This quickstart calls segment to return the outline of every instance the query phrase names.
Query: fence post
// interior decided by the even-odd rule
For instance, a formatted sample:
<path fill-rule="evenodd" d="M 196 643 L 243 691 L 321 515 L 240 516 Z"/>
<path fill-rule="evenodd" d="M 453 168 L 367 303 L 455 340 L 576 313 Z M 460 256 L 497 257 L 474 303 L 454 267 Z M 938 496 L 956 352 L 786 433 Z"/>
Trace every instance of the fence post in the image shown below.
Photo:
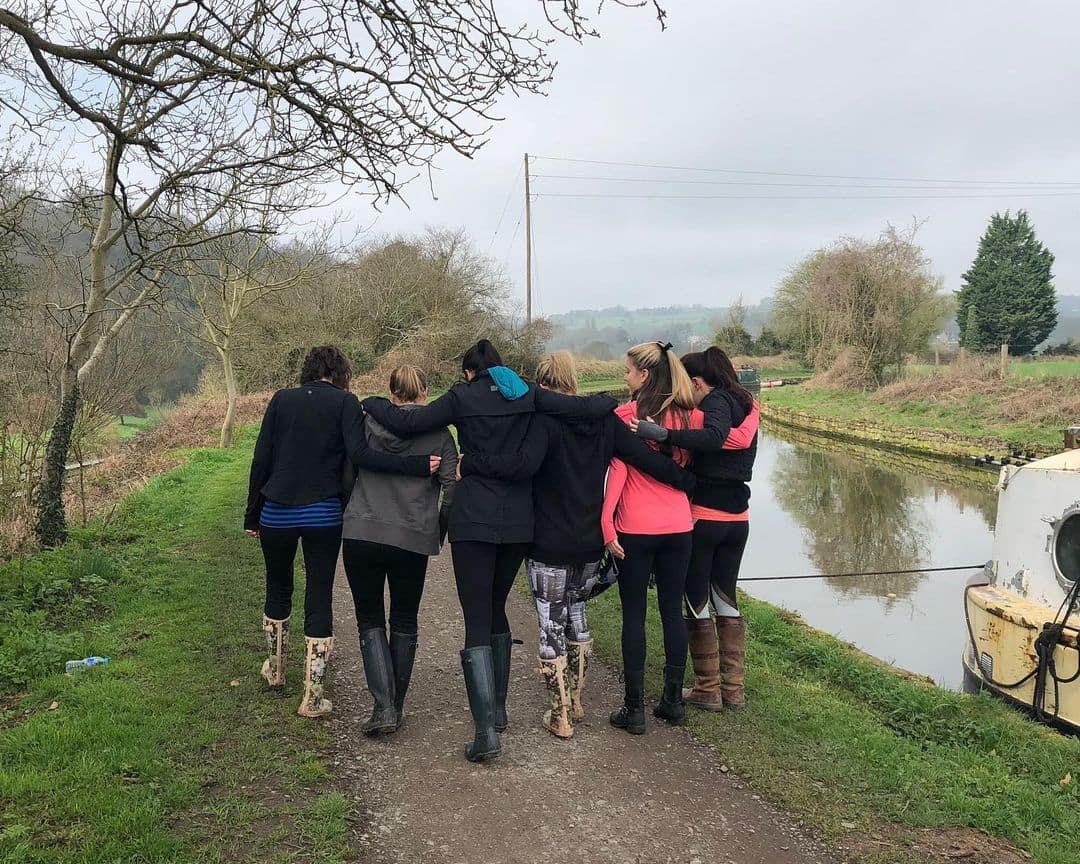
<path fill-rule="evenodd" d="M 1003 380 L 1007 378 L 1008 371 L 1009 343 L 1002 343 L 1000 350 L 1000 375 Z"/>

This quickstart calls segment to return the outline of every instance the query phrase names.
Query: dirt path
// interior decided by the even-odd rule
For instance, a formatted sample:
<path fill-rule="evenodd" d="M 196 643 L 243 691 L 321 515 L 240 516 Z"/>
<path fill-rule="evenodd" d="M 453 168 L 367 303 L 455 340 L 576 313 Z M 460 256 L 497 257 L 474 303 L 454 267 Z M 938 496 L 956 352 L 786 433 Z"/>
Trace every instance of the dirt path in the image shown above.
<path fill-rule="evenodd" d="M 546 699 L 536 667 L 533 612 L 525 597 L 513 592 L 509 612 L 515 636 L 526 643 L 514 648 L 508 710 L 511 726 L 503 736 L 503 756 L 481 767 L 465 761 L 462 750 L 472 732 L 458 656 L 463 634 L 448 553 L 431 563 L 421 615 L 421 640 L 403 729 L 383 740 L 366 739 L 357 731 L 370 710 L 348 588 L 340 573 L 335 596 L 338 645 L 332 665 L 334 713 L 329 725 L 338 746 L 333 769 L 345 788 L 353 790 L 366 818 L 366 827 L 356 832 L 359 860 L 376 864 L 531 864 L 538 862 L 681 864 L 821 864 L 837 860 L 792 820 L 761 801 L 738 778 L 722 773 L 713 751 L 694 742 L 688 733 L 649 719 L 648 735 L 633 737 L 609 727 L 606 713 L 620 701 L 622 690 L 615 673 L 594 661 L 585 697 L 588 714 L 571 741 L 558 741 L 538 724 Z"/>

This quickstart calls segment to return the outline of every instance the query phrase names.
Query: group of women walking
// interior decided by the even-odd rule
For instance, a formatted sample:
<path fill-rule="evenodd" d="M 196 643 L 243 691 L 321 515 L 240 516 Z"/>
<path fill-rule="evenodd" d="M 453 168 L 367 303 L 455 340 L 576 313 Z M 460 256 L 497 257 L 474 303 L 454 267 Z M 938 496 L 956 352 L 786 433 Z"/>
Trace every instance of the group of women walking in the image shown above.
<path fill-rule="evenodd" d="M 365 733 L 393 733 L 401 724 L 417 646 L 418 616 L 428 560 L 448 538 L 466 635 L 460 657 L 476 734 L 464 751 L 470 762 L 493 758 L 501 752 L 513 642 L 505 605 L 522 563 L 538 609 L 538 657 L 551 702 L 541 721 L 552 734 L 567 739 L 584 713 L 582 698 L 592 643 L 585 607 L 601 576 L 616 576 L 622 607 L 623 705 L 611 714 L 610 723 L 635 735 L 645 732 L 645 621 L 650 580 L 655 580 L 664 638 L 665 686 L 653 715 L 675 725 L 686 723 L 686 703 L 712 710 L 742 707 L 745 627 L 738 610 L 735 586 L 748 531 L 749 482 L 756 449 L 759 410 L 718 347 L 677 357 L 670 344 L 651 342 L 629 349 L 625 377 L 632 399 L 621 407 L 608 395 L 578 396 L 573 357 L 564 351 L 545 357 L 530 384 L 506 367 L 491 342 L 481 340 L 462 357 L 462 380 L 429 405 L 423 372 L 402 366 L 389 377 L 390 399 L 358 399 L 349 392 L 350 366 L 333 346 L 313 349 L 304 363 L 300 387 L 278 391 L 267 408 L 252 464 L 245 529 L 260 539 L 266 564 L 266 601 L 263 620 L 268 652 L 261 673 L 271 687 L 283 687 L 296 548 L 302 546 L 306 571 L 304 692 L 298 713 L 316 718 L 331 711 L 323 686 L 333 644 L 331 594 L 339 547 L 353 597 L 366 678 L 375 705 Z M 694 686 L 683 688 L 688 646 L 694 666 Z M 389 620 L 382 599 L 389 584 Z"/>

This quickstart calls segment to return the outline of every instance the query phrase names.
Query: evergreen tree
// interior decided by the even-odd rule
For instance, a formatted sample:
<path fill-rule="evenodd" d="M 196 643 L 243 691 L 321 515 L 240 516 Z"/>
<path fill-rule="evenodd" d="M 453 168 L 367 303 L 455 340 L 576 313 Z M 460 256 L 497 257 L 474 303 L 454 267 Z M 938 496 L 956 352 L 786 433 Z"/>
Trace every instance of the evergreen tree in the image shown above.
<path fill-rule="evenodd" d="M 1008 342 L 1011 354 L 1027 354 L 1048 337 L 1057 324 L 1057 299 L 1051 272 L 1054 256 L 1037 238 L 1026 212 L 1021 210 L 1014 217 L 1009 214 L 994 214 L 980 242 L 975 260 L 963 277 L 963 286 L 957 293 L 957 318 L 962 346 L 972 350 L 990 350 Z"/>

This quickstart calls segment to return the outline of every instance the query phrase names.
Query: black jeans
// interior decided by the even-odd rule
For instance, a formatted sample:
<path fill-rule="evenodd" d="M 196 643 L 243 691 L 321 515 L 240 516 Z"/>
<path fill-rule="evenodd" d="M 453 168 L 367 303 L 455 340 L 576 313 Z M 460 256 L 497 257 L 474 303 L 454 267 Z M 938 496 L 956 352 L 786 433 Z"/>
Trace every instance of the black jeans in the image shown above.
<path fill-rule="evenodd" d="M 418 613 L 424 587 L 428 556 L 384 544 L 344 538 L 342 548 L 345 571 L 354 602 L 358 630 L 362 632 L 369 629 L 379 628 L 385 630 L 387 624 L 384 605 L 384 586 L 389 582 L 390 598 L 389 628 L 391 632 L 413 635 L 418 634 Z"/>
<path fill-rule="evenodd" d="M 718 600 L 737 609 L 736 586 L 741 562 L 748 538 L 749 526 L 748 521 L 730 522 L 698 520 L 693 531 L 693 547 L 686 583 L 686 596 L 689 613 L 697 617 L 706 617 L 711 594 L 715 608 Z"/>
<path fill-rule="evenodd" d="M 275 528 L 260 526 L 259 535 L 266 567 L 266 597 L 264 612 L 268 617 L 278 620 L 286 618 L 291 614 L 295 557 L 298 543 L 302 543 L 305 570 L 304 631 L 306 636 L 319 638 L 332 636 L 332 591 L 341 539 L 342 526 L 329 527 L 305 527 Z"/>
<path fill-rule="evenodd" d="M 505 610 L 506 600 L 529 547 L 528 543 L 498 544 L 469 541 L 451 542 L 456 585 L 465 623 L 465 649 L 489 644 L 492 634 L 510 633 L 510 627 Z"/>
<path fill-rule="evenodd" d="M 659 610 L 662 622 L 666 665 L 685 666 L 688 646 L 687 628 L 682 613 L 682 603 L 692 544 L 692 533 L 653 535 L 619 534 L 619 541 L 627 557 L 619 563 L 618 584 L 622 609 L 622 653 L 625 673 L 645 669 L 646 647 L 645 624 L 650 573 L 655 574 Z"/>

